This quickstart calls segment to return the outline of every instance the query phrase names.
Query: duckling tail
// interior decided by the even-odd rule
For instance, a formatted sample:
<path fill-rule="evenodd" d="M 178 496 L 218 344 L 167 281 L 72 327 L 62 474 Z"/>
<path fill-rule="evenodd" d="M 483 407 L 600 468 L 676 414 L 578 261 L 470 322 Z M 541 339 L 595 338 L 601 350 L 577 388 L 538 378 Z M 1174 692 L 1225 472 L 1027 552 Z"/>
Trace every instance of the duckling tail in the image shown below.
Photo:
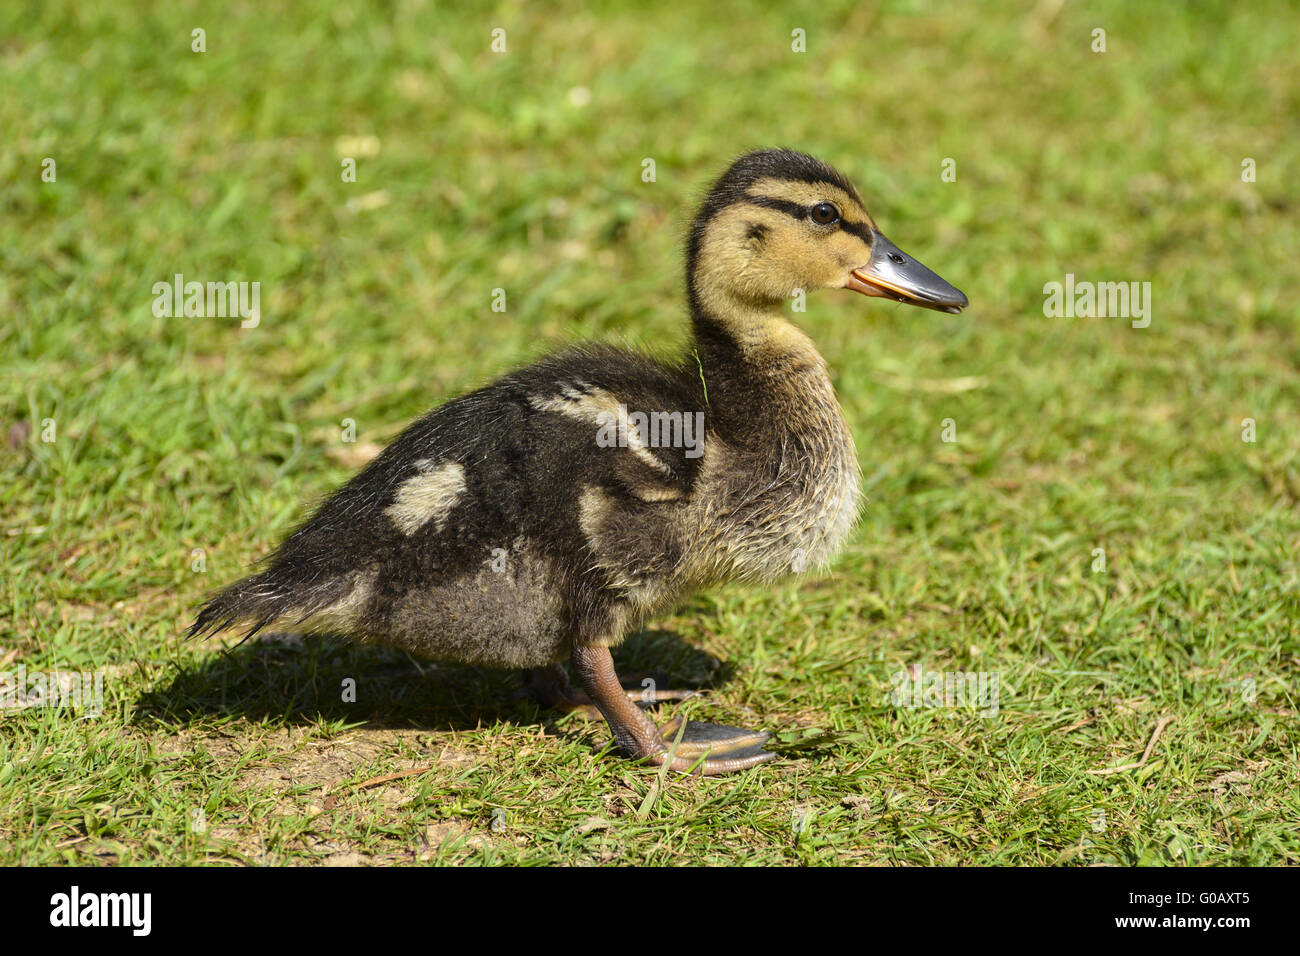
<path fill-rule="evenodd" d="M 329 586 L 306 590 L 298 583 L 287 580 L 275 567 L 264 572 L 247 577 L 214 596 L 203 606 L 187 633 L 190 639 L 241 625 L 249 627 L 242 637 L 245 641 L 273 622 L 291 616 L 301 622 L 336 598 L 336 588 Z"/>

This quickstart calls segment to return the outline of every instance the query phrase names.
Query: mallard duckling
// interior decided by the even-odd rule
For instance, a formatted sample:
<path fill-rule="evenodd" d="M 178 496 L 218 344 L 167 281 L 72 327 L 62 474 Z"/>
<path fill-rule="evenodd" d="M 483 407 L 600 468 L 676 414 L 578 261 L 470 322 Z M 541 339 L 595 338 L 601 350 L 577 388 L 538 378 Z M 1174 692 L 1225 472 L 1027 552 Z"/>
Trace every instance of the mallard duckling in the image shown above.
<path fill-rule="evenodd" d="M 651 617 L 669 611 L 698 589 L 729 580 L 768 582 L 829 560 L 849 534 L 858 510 L 859 471 L 854 444 L 820 353 L 782 311 L 796 289 L 842 288 L 947 312 L 964 309 L 966 296 L 883 238 L 848 179 L 816 158 L 781 148 L 740 157 L 713 185 L 692 224 L 687 243 L 687 288 L 693 336 L 685 357 L 674 365 L 612 347 L 588 345 L 542 360 L 437 408 L 410 427 L 285 540 L 260 571 L 213 597 L 199 613 L 192 635 L 247 624 L 250 633 L 273 624 L 394 645 L 420 656 L 486 666 L 556 670 L 567 657 L 625 753 L 660 766 L 671 760 L 671 769 L 716 775 L 770 760 L 765 733 L 688 721 L 660 730 L 619 682 L 609 650 Z"/>

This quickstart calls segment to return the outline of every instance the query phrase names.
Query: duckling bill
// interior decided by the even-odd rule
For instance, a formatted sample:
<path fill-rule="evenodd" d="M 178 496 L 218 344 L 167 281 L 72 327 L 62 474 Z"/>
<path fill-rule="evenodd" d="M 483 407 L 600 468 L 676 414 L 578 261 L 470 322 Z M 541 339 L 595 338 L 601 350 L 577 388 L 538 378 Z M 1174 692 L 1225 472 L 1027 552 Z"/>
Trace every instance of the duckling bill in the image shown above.
<path fill-rule="evenodd" d="M 860 474 L 855 449 L 821 354 L 782 311 L 794 289 L 840 288 L 951 313 L 967 306 L 965 295 L 883 238 L 851 182 L 833 168 L 808 155 L 782 149 L 753 152 L 737 160 L 713 185 L 693 222 L 687 242 L 687 290 L 692 340 L 681 361 L 667 362 L 604 345 L 585 345 L 548 358 L 444 404 L 413 424 L 288 537 L 260 571 L 216 595 L 201 609 L 191 635 L 244 626 L 250 635 L 271 624 L 389 644 L 427 657 L 485 666 L 535 669 L 557 679 L 556 697 L 571 700 L 560 665 L 566 658 L 627 755 L 676 770 L 715 774 L 745 769 L 775 757 L 763 748 L 766 733 L 689 721 L 660 729 L 619 682 L 609 650 L 649 619 L 670 611 L 697 590 L 728 581 L 770 582 L 833 557 L 857 519 Z M 694 442 L 678 440 L 677 421 L 703 424 Z M 607 441 L 612 423 L 625 440 Z"/>

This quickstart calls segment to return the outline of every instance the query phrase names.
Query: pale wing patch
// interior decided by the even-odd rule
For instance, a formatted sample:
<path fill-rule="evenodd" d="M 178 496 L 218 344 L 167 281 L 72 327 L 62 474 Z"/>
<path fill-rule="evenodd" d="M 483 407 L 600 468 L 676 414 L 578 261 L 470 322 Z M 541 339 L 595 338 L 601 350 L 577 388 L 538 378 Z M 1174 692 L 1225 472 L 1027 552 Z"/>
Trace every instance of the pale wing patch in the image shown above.
<path fill-rule="evenodd" d="M 397 491 L 394 503 L 384 511 L 402 534 L 410 536 L 432 520 L 439 532 L 445 525 L 449 514 L 466 489 L 464 466 L 454 461 L 436 466 L 432 461 L 425 459 L 415 463 L 420 473 L 404 482 Z"/>
<path fill-rule="evenodd" d="M 584 382 L 578 382 L 576 387 L 564 386 L 559 395 L 529 395 L 529 403 L 538 410 L 558 413 L 593 426 L 592 440 L 594 444 L 600 429 L 611 429 L 625 438 L 627 449 L 643 462 L 664 475 L 671 474 L 671 468 L 650 449 L 639 429 L 630 425 L 628 407 L 611 393 L 603 389 L 590 387 Z"/>
<path fill-rule="evenodd" d="M 619 404 L 616 398 L 606 390 L 590 387 L 586 382 L 577 381 L 573 384 L 562 385 L 559 394 L 544 394 L 530 395 L 527 400 L 537 410 L 559 413 L 581 421 L 588 421 L 594 424 L 597 417 L 603 413 L 616 413 Z"/>

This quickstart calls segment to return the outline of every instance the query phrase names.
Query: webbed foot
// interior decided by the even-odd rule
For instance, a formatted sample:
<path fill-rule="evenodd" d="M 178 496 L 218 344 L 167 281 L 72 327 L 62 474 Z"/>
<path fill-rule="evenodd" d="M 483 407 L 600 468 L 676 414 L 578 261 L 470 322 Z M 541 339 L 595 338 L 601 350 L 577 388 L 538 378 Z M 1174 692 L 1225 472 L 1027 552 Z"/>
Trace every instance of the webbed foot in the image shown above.
<path fill-rule="evenodd" d="M 662 752 L 650 755 L 647 759 L 657 766 L 664 766 L 667 762 L 671 770 L 713 775 L 743 770 L 776 758 L 777 754 L 764 750 L 762 745 L 769 739 L 770 733 L 731 726 L 686 720 L 682 730 L 683 720 L 679 715 L 659 731 L 666 748 Z"/>

